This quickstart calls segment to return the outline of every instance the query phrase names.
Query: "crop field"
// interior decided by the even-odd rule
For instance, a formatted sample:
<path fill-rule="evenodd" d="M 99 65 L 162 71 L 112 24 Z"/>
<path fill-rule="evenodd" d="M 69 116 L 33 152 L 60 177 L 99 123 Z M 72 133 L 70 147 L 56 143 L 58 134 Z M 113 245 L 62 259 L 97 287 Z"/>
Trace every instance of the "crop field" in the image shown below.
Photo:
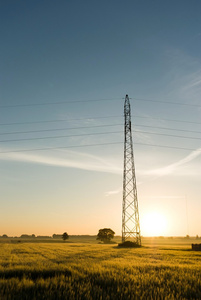
<path fill-rule="evenodd" d="M 201 252 L 197 251 L 191 251 L 190 241 L 175 239 L 172 240 L 168 239 L 150 239 L 143 242 L 143 247 L 134 249 L 126 249 L 118 248 L 116 244 L 107 244 L 70 242 L 57 243 L 11 242 L 0 242 L 0 299 L 38 299 L 139 299 L 201 299 Z"/>

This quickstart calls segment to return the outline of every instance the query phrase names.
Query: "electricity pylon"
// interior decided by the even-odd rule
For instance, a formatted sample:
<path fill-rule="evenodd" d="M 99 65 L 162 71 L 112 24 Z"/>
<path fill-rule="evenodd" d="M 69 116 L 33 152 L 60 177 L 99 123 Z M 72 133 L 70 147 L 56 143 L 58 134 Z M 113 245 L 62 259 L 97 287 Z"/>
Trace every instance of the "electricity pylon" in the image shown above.
<path fill-rule="evenodd" d="M 128 240 L 133 242 L 138 245 L 141 245 L 140 225 L 139 220 L 139 214 L 138 205 L 137 192 L 135 172 L 133 151 L 133 147 L 131 125 L 131 113 L 130 102 L 127 94 L 125 98 L 124 109 L 124 116 L 125 120 L 124 129 L 124 162 L 123 185 L 123 196 L 122 219 L 122 243 Z"/>

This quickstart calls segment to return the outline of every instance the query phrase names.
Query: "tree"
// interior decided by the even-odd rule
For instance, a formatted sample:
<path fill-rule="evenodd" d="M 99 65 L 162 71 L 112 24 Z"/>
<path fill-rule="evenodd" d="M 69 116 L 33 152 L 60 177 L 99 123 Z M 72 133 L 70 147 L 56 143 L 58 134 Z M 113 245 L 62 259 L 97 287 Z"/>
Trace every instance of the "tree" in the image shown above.
<path fill-rule="evenodd" d="M 54 234 L 53 233 L 52 238 L 57 239 L 61 239 L 62 238 L 62 234 Z"/>
<path fill-rule="evenodd" d="M 97 236 L 97 240 L 100 240 L 104 242 L 105 243 L 110 242 L 114 237 L 115 232 L 109 228 L 103 228 L 105 229 L 100 229 L 98 234 Z"/>
<path fill-rule="evenodd" d="M 67 232 L 65 232 L 62 234 L 62 238 L 64 241 L 68 239 L 69 238 L 69 234 L 68 236 Z"/>

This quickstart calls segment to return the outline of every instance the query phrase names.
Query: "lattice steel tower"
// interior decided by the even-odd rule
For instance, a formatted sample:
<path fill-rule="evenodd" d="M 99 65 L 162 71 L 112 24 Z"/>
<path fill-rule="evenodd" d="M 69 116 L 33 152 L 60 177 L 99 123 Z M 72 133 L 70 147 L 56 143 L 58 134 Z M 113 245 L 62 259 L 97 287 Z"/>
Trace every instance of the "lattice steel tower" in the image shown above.
<path fill-rule="evenodd" d="M 122 219 L 122 243 L 128 240 L 132 241 L 138 245 L 141 245 L 140 225 L 139 220 L 139 214 L 138 205 L 137 192 L 135 172 L 133 151 L 133 147 L 131 125 L 131 113 L 130 102 L 127 94 L 125 98 L 124 109 L 124 116 L 125 120 L 124 129 L 124 162 L 123 185 L 123 196 Z"/>

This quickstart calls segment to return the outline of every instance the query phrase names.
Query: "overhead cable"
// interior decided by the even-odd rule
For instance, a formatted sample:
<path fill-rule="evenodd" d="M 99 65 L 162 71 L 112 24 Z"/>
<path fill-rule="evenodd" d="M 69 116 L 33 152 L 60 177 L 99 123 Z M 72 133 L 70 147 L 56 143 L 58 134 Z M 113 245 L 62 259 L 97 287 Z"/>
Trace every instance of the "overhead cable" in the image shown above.
<path fill-rule="evenodd" d="M 129 98 L 137 101 L 138 101 L 155 102 L 153 103 L 168 104 L 173 105 L 188 106 L 197 107 L 201 107 L 201 105 L 197 104 L 183 103 L 178 102 L 164 101 L 149 99 L 139 98 L 135 98 L 136 97 L 132 98 Z"/>
<path fill-rule="evenodd" d="M 79 134 L 68 135 L 58 136 L 47 136 L 43 137 L 27 138 L 14 139 L 6 140 L 0 140 L 0 143 L 17 142 L 22 141 L 42 140 L 51 139 L 70 138 L 68 137 L 80 137 L 85 136 L 98 135 L 111 134 L 122 133 L 122 131 L 116 131 L 114 132 L 101 132 L 95 133 Z"/>
<path fill-rule="evenodd" d="M 19 134 L 35 133 L 44 132 L 61 131 L 67 130 L 84 129 L 99 128 L 104 127 L 108 127 L 121 126 L 124 124 L 106 124 L 104 125 L 85 126 L 62 128 L 45 129 L 39 130 L 22 131 L 7 132 L 1 133 L 0 134 L 0 135 L 4 135 Z"/>
<path fill-rule="evenodd" d="M 13 131 L 0 133 L 0 136 L 19 134 L 40 133 L 43 132 L 66 131 L 68 130 L 85 129 L 90 129 L 95 128 L 110 127 L 121 126 L 124 124 L 120 124 L 120 123 L 118 124 L 109 124 L 97 125 L 91 126 L 93 125 L 87 126 L 71 127 L 59 128 L 41 129 L 37 130 L 19 131 Z M 184 129 L 179 129 L 166 127 L 160 126 L 155 126 L 139 124 L 135 124 L 134 127 L 141 127 L 166 130 L 172 131 L 195 133 L 201 134 L 201 131 L 188 130 Z M 135 129 L 134 130 L 135 132 Z"/>
<path fill-rule="evenodd" d="M 134 130 L 134 132 L 143 133 L 156 135 L 165 136 L 172 137 L 181 138 L 190 139 L 197 140 L 201 140 L 201 136 L 200 138 L 198 137 L 190 137 L 186 136 L 174 135 L 161 133 L 153 132 L 146 131 Z"/>
<path fill-rule="evenodd" d="M 109 116 L 91 117 L 91 116 L 83 118 L 73 118 L 63 119 L 47 120 L 33 121 L 19 122 L 1 123 L 0 122 L 0 126 L 20 125 L 33 124 L 53 123 L 66 122 L 79 121 L 86 120 L 90 121 L 91 120 L 93 121 L 98 119 L 115 118 L 123 118 L 123 116 L 121 115 L 117 115 L 115 116 Z M 184 123 L 197 124 L 201 124 L 201 122 L 190 121 L 186 120 L 180 120 L 163 118 L 147 116 L 132 115 L 132 117 L 137 118 L 147 119 L 172 122 Z"/>
<path fill-rule="evenodd" d="M 182 129 L 178 129 L 165 127 L 157 126 L 152 126 L 139 124 L 135 124 L 134 127 L 144 127 L 149 128 L 160 129 L 174 131 L 188 132 L 191 133 L 197 133 L 201 134 L 201 131 L 197 131 Z"/>
<path fill-rule="evenodd" d="M 6 151 L 0 151 L 0 154 L 17 153 L 18 152 L 26 152 L 39 151 L 52 150 L 74 148 L 90 147 L 97 146 L 103 146 L 119 144 L 123 144 L 123 142 L 110 142 L 108 143 L 91 144 L 79 145 L 68 146 L 54 147 L 39 148 L 25 149 L 16 150 Z"/>
<path fill-rule="evenodd" d="M 49 136 L 38 137 L 28 138 L 11 139 L 7 140 L 0 140 L 0 143 L 16 142 L 23 141 L 42 140 L 51 139 L 57 139 L 73 137 L 80 137 L 85 136 L 100 135 L 109 134 L 124 133 L 121 131 L 115 131 L 111 132 L 101 132 L 95 133 L 77 134 L 67 135 Z M 176 135 L 161 133 L 146 131 L 137 130 L 133 130 L 133 132 L 138 133 L 143 133 L 155 135 L 166 136 L 171 137 L 188 139 L 197 140 L 201 140 L 201 137 L 192 137 L 186 136 Z"/>
<path fill-rule="evenodd" d="M 123 99 L 125 98 L 110 98 L 106 99 L 94 99 L 84 100 L 86 99 L 81 100 L 77 100 L 61 101 L 54 102 L 32 103 L 26 103 L 5 105 L 0 105 L 0 108 L 8 108 L 27 107 L 39 106 L 56 105 L 70 104 L 79 103 L 93 102 L 110 101 L 118 101 Z M 165 101 L 150 99 L 142 98 L 130 97 L 130 99 L 137 101 L 143 101 L 155 103 L 166 104 L 183 106 L 200 107 L 201 107 L 201 105 L 197 104 L 187 103 L 175 102 L 169 101 Z"/>
<path fill-rule="evenodd" d="M 121 100 L 121 98 L 111 98 L 109 99 L 100 99 L 82 100 L 77 100 L 63 101 L 53 102 L 35 103 L 17 104 L 4 105 L 0 105 L 0 108 L 11 108 L 24 107 L 39 106 L 56 105 L 68 104 L 79 103 L 92 102 L 109 101 Z"/>
<path fill-rule="evenodd" d="M 0 151 L 0 154 L 5 154 L 23 152 L 30 152 L 39 151 L 63 149 L 76 148 L 88 147 L 99 146 L 105 146 L 110 145 L 123 144 L 123 142 L 118 142 L 119 141 L 115 142 L 106 143 L 94 144 L 76 145 L 68 146 L 54 147 L 38 148 L 26 149 L 12 150 Z M 153 144 L 140 143 L 136 142 L 135 145 L 139 145 L 153 147 L 165 148 L 169 149 L 173 149 L 189 151 L 200 151 L 201 153 L 201 147 L 200 149 L 190 148 L 171 146 L 167 145 Z"/>
<path fill-rule="evenodd" d="M 62 122 L 80 121 L 83 120 L 94 120 L 98 119 L 113 118 L 117 118 L 121 116 L 101 116 L 99 117 L 94 117 L 78 118 L 63 119 L 49 120 L 34 121 L 20 122 L 3 123 L 0 123 L 0 126 L 14 125 L 18 125 L 33 124 L 47 123 Z M 121 117 L 123 117 L 122 115 Z"/>

